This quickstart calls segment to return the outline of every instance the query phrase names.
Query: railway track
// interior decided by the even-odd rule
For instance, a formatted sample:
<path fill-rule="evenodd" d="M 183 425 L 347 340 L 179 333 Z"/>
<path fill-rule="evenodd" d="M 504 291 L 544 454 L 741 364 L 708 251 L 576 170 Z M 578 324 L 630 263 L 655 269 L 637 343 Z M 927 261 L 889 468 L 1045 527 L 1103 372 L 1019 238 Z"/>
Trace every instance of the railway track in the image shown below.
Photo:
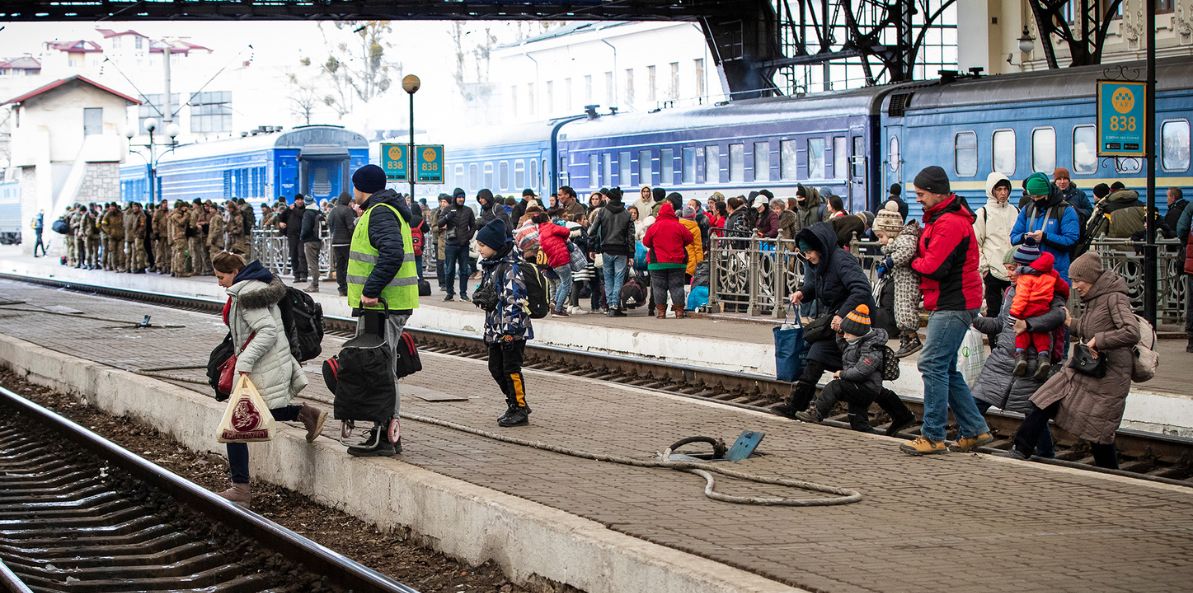
<path fill-rule="evenodd" d="M 539 370 L 597 379 L 759 411 L 768 412 L 790 392 L 790 384 L 765 376 L 671 363 L 652 359 L 632 358 L 532 343 L 527 345 L 525 367 Z M 1193 439 L 1120 428 L 1115 443 L 1120 452 L 1121 470 L 1105 470 L 1094 466 L 1089 446 L 1056 430 L 1057 457 L 1040 462 L 1193 487 Z M 148 302 L 180 309 L 218 314 L 223 302 L 192 296 L 151 293 L 130 289 L 52 279 L 0 274 L 2 278 L 140 302 Z M 477 359 L 485 358 L 487 350 L 477 336 L 430 329 L 407 328 L 418 341 L 420 350 Z M 1020 415 L 991 411 L 986 416 L 997 441 L 981 450 L 991 453 L 1011 448 L 1010 438 L 1022 420 Z M 350 338 L 355 332 L 355 319 L 327 316 L 325 320 L 326 332 Z M 848 429 L 848 424 L 844 413 L 827 419 L 825 424 Z M 905 402 L 918 416 L 922 416 L 922 401 L 905 398 Z M 882 428 L 888 419 L 876 416 L 875 427 Z M 914 427 L 902 435 L 911 436 L 918 433 L 918 427 Z"/>
<path fill-rule="evenodd" d="M 7 390 L 0 390 L 0 590 L 46 592 L 170 591 L 241 592 L 343 592 L 416 593 L 410 589 L 259 516 L 243 510 L 200 487 L 142 459 L 78 425 Z"/>

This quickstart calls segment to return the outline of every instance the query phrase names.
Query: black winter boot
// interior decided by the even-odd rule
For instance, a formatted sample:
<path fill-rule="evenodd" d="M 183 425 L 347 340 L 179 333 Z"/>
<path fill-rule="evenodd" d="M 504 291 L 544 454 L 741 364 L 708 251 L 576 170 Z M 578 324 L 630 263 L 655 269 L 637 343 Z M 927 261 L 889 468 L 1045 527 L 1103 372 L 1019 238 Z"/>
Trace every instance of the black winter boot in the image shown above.
<path fill-rule="evenodd" d="M 528 425 L 528 416 L 531 410 L 526 406 L 514 408 L 510 413 L 498 420 L 499 427 L 512 427 Z"/>
<path fill-rule="evenodd" d="M 1028 364 L 1027 360 L 1024 357 L 1024 351 L 1016 351 L 1013 356 L 1015 363 L 1013 369 L 1013 375 L 1017 377 L 1023 377 L 1027 374 Z"/>
<path fill-rule="evenodd" d="M 1033 375 L 1033 379 L 1037 381 L 1042 382 L 1047 379 L 1052 367 L 1049 353 L 1043 353 L 1038 355 L 1038 362 L 1036 371 Z"/>

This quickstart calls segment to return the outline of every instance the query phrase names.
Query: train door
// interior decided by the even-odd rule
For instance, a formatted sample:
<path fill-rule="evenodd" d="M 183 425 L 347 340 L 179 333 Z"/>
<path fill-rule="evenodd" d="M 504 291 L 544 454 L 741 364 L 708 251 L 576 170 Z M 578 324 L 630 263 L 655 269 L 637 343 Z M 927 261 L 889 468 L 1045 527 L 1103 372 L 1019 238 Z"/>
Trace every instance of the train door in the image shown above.
<path fill-rule="evenodd" d="M 551 193 L 556 193 L 560 186 L 570 185 L 570 177 L 568 171 L 568 153 L 565 147 L 558 149 L 558 157 L 554 164 L 556 172 L 549 189 Z"/>
<path fill-rule="evenodd" d="M 327 200 L 339 194 L 340 183 L 341 161 L 337 159 L 301 159 L 300 168 L 302 175 L 301 183 L 302 187 L 301 192 L 305 195 L 312 197 L 317 201 Z"/>
<path fill-rule="evenodd" d="M 275 187 L 277 196 L 284 196 L 287 202 L 292 202 L 294 195 L 300 191 L 298 185 L 298 162 L 296 156 L 284 155 L 278 155 L 275 168 L 276 174 L 276 180 Z"/>
<path fill-rule="evenodd" d="M 848 183 L 850 203 L 853 210 L 871 210 L 868 199 L 870 183 L 868 177 L 868 161 L 865 138 L 865 129 L 860 126 L 851 126 L 850 133 L 850 155 L 848 171 L 849 175 Z"/>

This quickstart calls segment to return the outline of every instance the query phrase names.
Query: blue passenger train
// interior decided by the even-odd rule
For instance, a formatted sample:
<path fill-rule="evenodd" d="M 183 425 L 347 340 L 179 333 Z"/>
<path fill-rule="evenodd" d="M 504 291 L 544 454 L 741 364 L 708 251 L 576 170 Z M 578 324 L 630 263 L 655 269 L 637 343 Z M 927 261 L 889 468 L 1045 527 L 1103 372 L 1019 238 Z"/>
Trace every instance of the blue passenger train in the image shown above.
<path fill-rule="evenodd" d="M 502 195 L 522 190 L 522 179 L 541 193 L 552 193 L 561 185 L 571 185 L 580 194 L 617 184 L 629 194 L 642 185 L 660 186 L 702 200 L 716 190 L 728 196 L 766 187 L 780 196 L 792 196 L 797 183 L 823 187 L 844 198 L 848 210 L 877 209 L 891 184 L 907 184 L 922 167 L 937 164 L 948 170 L 954 189 L 976 207 L 985 203 L 984 179 L 995 168 L 1017 181 L 1038 170 L 1051 176 L 1057 166 L 1069 168 L 1072 180 L 1087 192 L 1097 183 L 1121 180 L 1130 187 L 1142 190 L 1145 172 L 1137 160 L 1096 158 L 1095 80 L 1106 76 L 1106 65 L 1021 74 L 984 77 L 954 77 L 804 97 L 758 99 L 711 106 L 644 113 L 583 116 L 505 129 L 492 135 L 478 135 L 446 146 L 446 185 L 465 188 L 471 196 L 484 186 Z M 1159 61 L 1156 128 L 1159 140 L 1158 187 L 1193 185 L 1190 169 L 1190 123 L 1193 119 L 1193 70 L 1182 57 Z M 1123 69 L 1143 71 L 1141 64 L 1125 64 Z"/>
<path fill-rule="evenodd" d="M 156 197 L 149 199 L 148 166 L 141 164 L 127 164 L 121 167 L 122 199 L 126 201 L 191 200 L 195 198 L 218 200 L 235 197 L 257 202 L 283 197 L 290 202 L 297 192 L 320 200 L 333 199 L 342 191 L 350 191 L 350 172 L 368 162 L 368 144 L 363 135 L 330 125 L 299 126 L 286 132 L 261 134 L 246 137 L 181 146 L 158 159 Z"/>

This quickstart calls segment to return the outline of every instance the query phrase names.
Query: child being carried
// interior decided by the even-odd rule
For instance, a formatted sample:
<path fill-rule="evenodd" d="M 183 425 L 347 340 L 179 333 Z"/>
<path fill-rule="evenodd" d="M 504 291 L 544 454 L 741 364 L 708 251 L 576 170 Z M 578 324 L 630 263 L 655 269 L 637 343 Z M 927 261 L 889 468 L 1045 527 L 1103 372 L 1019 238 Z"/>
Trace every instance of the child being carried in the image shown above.
<path fill-rule="evenodd" d="M 1059 294 L 1064 299 L 1069 299 L 1069 286 L 1054 269 L 1055 258 L 1048 252 L 1042 252 L 1034 241 L 1029 239 L 1014 252 L 1013 261 L 1019 265 L 1015 296 L 1009 312 L 1011 317 L 1016 320 L 1027 319 L 1047 313 L 1055 296 Z M 1039 381 L 1046 379 L 1051 369 L 1052 332 L 1033 331 L 1029 330 L 1015 335 L 1015 363 L 1013 374 L 1020 377 L 1025 376 L 1028 368 L 1028 347 L 1033 348 L 1038 359 L 1038 365 L 1033 378 Z"/>

